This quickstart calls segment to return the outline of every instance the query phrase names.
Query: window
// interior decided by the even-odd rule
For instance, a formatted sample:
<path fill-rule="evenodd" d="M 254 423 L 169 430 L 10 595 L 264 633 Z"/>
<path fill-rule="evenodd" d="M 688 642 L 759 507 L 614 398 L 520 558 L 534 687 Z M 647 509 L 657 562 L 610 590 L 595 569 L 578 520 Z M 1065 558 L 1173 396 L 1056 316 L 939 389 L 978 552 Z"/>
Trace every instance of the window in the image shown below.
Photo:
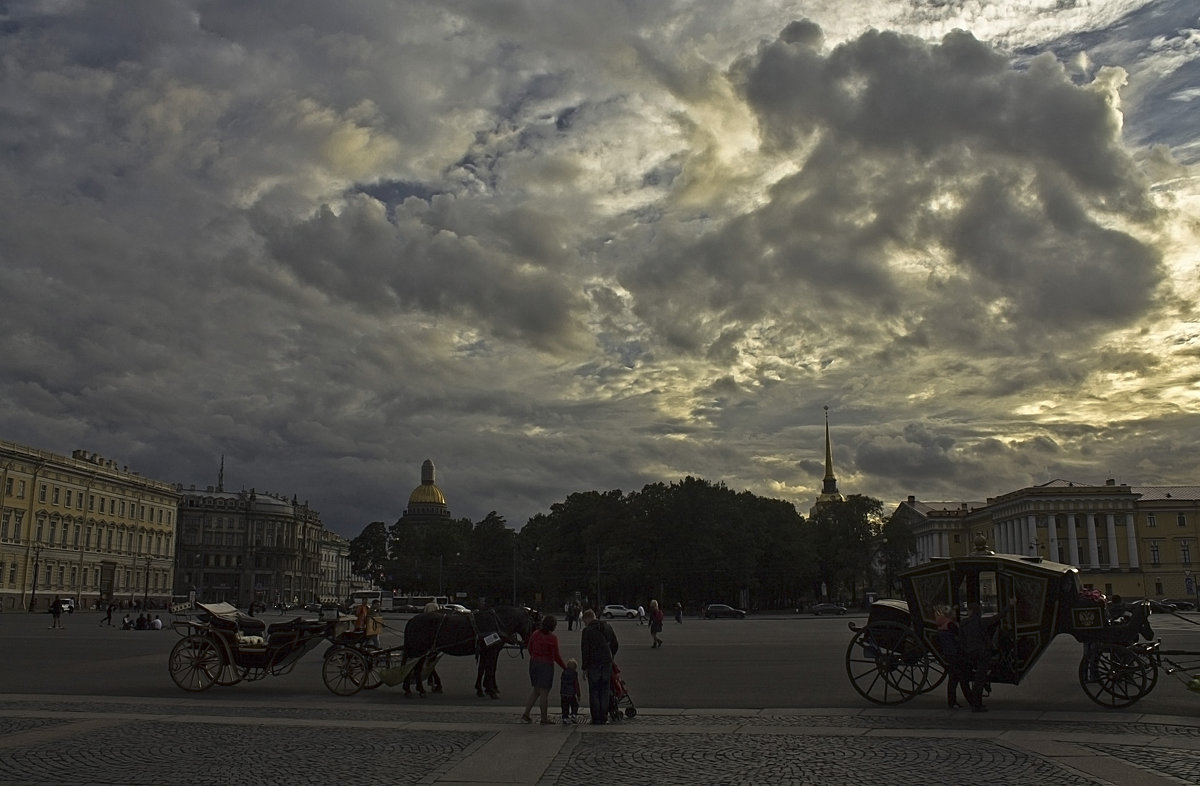
<path fill-rule="evenodd" d="M 1184 540 L 1179 543 L 1181 563 L 1186 566 L 1191 566 L 1190 545 L 1190 541 Z"/>
<path fill-rule="evenodd" d="M 72 491 L 69 489 L 65 491 L 65 507 L 70 508 L 72 505 Z"/>
<path fill-rule="evenodd" d="M 119 504 L 119 516 L 124 517 L 125 515 L 125 501 L 121 500 Z"/>
<path fill-rule="evenodd" d="M 61 533 L 60 546 L 65 547 L 67 542 L 68 532 L 68 527 L 65 521 L 62 525 Z"/>
<path fill-rule="evenodd" d="M 1155 594 L 1160 595 L 1164 594 L 1163 584 L 1161 579 L 1155 579 Z"/>
<path fill-rule="evenodd" d="M 60 487 L 54 486 L 52 496 L 52 501 L 54 505 L 60 505 L 60 497 L 61 491 Z"/>
<path fill-rule="evenodd" d="M 15 582 L 17 569 L 17 565 L 14 561 L 14 563 L 10 563 L 9 570 L 9 587 L 15 586 Z"/>
<path fill-rule="evenodd" d="M 88 495 L 88 511 L 95 511 L 95 495 Z"/>
<path fill-rule="evenodd" d="M 43 537 L 43 531 L 45 520 L 40 518 L 37 521 L 36 535 L 35 542 L 41 542 Z"/>
<path fill-rule="evenodd" d="M 1179 527 L 1187 527 L 1186 513 L 1178 513 L 1177 516 L 1177 523 Z"/>
<path fill-rule="evenodd" d="M 9 511 L 5 510 L 0 515 L 0 540 L 9 540 L 9 528 L 11 515 Z"/>
<path fill-rule="evenodd" d="M 45 503 L 47 500 L 47 487 L 45 484 L 41 484 L 39 490 L 39 502 Z"/>
<path fill-rule="evenodd" d="M 1161 565 L 1160 541 L 1156 540 L 1150 540 L 1148 545 L 1150 550 L 1150 563 L 1155 566 Z"/>
<path fill-rule="evenodd" d="M 22 499 L 24 498 L 26 487 L 26 480 L 19 480 L 17 484 L 17 492 L 15 496 Z"/>
<path fill-rule="evenodd" d="M 14 525 L 12 533 L 12 539 L 14 543 L 20 543 L 23 519 L 23 511 L 18 511 L 14 513 Z"/>
<path fill-rule="evenodd" d="M 57 522 L 53 521 L 50 522 L 49 533 L 49 542 L 52 544 L 55 538 L 57 531 Z"/>
<path fill-rule="evenodd" d="M 63 566 L 58 566 L 58 586 L 62 587 L 64 584 L 65 572 Z"/>
<path fill-rule="evenodd" d="M 1147 527 L 1156 527 L 1156 515 L 1152 513 L 1148 513 L 1146 519 Z"/>
<path fill-rule="evenodd" d="M 10 477 L 6 479 L 5 486 L 5 493 L 8 497 L 13 495 L 13 478 Z"/>
<path fill-rule="evenodd" d="M 74 524 L 74 532 L 73 545 L 76 547 L 80 547 L 81 527 L 79 524 Z"/>

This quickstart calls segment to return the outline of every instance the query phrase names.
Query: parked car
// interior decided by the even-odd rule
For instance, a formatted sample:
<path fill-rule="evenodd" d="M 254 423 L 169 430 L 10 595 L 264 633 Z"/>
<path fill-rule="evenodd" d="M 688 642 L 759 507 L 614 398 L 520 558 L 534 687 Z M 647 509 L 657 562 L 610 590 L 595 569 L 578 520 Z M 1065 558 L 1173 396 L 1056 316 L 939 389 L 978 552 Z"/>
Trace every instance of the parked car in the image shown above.
<path fill-rule="evenodd" d="M 60 599 L 59 604 L 62 612 L 73 613 L 75 609 L 75 602 L 73 598 L 66 598 L 64 599 Z"/>
<path fill-rule="evenodd" d="M 1192 611 L 1196 610 L 1196 605 L 1195 601 L 1181 598 L 1164 598 L 1161 602 L 1172 605 L 1179 611 Z"/>
<path fill-rule="evenodd" d="M 1177 610 L 1174 605 L 1161 601 L 1150 599 L 1148 599 L 1152 613 L 1173 613 Z"/>
<path fill-rule="evenodd" d="M 842 615 L 847 612 L 847 608 L 841 604 L 830 602 L 814 603 L 809 609 L 810 613 L 819 616 L 825 614 L 831 614 Z"/>
<path fill-rule="evenodd" d="M 735 608 L 727 604 L 710 604 L 705 607 L 704 618 L 709 619 L 724 617 L 730 617 L 743 620 L 747 613 L 743 610 Z"/>
<path fill-rule="evenodd" d="M 466 614 L 471 613 L 470 609 L 460 604 L 454 603 L 442 604 L 442 608 L 448 610 L 458 613 L 462 613 Z"/>
<path fill-rule="evenodd" d="M 617 604 L 611 604 L 605 606 L 602 612 L 602 616 L 606 618 L 620 617 L 631 618 L 637 617 L 637 610 L 633 609 Z"/>

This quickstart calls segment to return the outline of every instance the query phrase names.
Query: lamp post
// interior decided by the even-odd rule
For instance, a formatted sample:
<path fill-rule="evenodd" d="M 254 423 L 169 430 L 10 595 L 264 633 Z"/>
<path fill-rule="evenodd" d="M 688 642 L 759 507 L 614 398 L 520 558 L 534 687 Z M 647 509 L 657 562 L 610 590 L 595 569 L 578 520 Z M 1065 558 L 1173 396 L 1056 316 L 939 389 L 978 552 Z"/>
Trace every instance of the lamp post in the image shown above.
<path fill-rule="evenodd" d="M 36 612 L 36 596 L 40 554 L 42 547 L 39 545 L 34 547 L 33 576 L 29 610 L 31 612 Z"/>
<path fill-rule="evenodd" d="M 145 572 L 143 609 L 149 608 L 148 605 L 149 579 L 151 562 L 151 557 L 146 555 L 145 560 L 146 567 Z"/>

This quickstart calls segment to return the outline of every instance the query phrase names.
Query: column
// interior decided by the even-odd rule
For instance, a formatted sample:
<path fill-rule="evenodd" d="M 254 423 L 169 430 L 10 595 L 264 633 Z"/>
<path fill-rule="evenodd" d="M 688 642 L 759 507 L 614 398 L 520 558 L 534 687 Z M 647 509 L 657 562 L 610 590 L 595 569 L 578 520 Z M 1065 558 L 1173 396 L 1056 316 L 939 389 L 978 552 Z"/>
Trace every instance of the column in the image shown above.
<path fill-rule="evenodd" d="M 1094 514 L 1088 513 L 1086 516 L 1086 530 L 1088 553 L 1089 567 L 1098 569 L 1099 565 L 1098 545 Z"/>
<path fill-rule="evenodd" d="M 1108 562 L 1110 568 L 1119 568 L 1119 556 L 1117 548 L 1117 537 L 1115 529 L 1115 515 L 1111 513 L 1105 515 L 1107 540 L 1110 553 Z"/>
<path fill-rule="evenodd" d="M 1034 546 L 1037 544 L 1037 527 L 1035 515 L 1030 515 L 1026 517 L 1026 522 L 1028 541 L 1026 545 L 1026 553 L 1030 556 L 1037 556 L 1041 551 Z"/>
<path fill-rule="evenodd" d="M 1051 561 L 1059 561 L 1059 551 L 1056 521 L 1057 523 L 1057 516 L 1052 514 L 1048 516 L 1047 520 L 1048 540 L 1048 556 Z"/>
<path fill-rule="evenodd" d="M 1128 512 L 1125 519 L 1127 534 L 1127 542 L 1129 569 L 1136 569 L 1140 568 L 1140 562 L 1139 558 L 1134 515 Z"/>
<path fill-rule="evenodd" d="M 993 549 L 998 553 L 1003 553 L 1003 549 L 1000 540 L 1001 532 L 1000 523 L 993 523 L 993 528 L 991 541 L 993 545 Z"/>
<path fill-rule="evenodd" d="M 1067 515 L 1067 519 L 1066 523 L 1068 538 L 1068 549 L 1067 560 L 1071 565 L 1079 566 L 1080 562 L 1079 549 L 1076 524 L 1076 517 L 1073 513 Z"/>

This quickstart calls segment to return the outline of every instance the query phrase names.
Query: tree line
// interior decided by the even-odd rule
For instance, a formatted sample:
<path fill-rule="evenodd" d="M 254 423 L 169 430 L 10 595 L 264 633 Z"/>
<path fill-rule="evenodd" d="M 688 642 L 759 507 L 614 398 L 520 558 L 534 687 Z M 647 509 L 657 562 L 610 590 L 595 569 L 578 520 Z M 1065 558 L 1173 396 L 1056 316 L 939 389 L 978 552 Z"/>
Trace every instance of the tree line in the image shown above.
<path fill-rule="evenodd" d="M 783 609 L 830 598 L 857 605 L 869 589 L 883 597 L 892 594 L 893 578 L 915 551 L 915 541 L 906 524 L 885 519 L 881 500 L 853 494 L 844 501 L 819 505 L 807 518 L 799 514 L 792 503 L 730 490 L 723 485 L 688 476 L 679 482 L 650 484 L 635 492 L 577 492 L 533 517 L 517 532 L 494 510 L 477 523 L 466 518 L 433 524 L 371 522 L 350 544 L 354 570 L 382 587 L 406 594 L 454 594 L 467 604 L 512 602 L 554 609 L 573 598 L 591 606 L 612 603 L 645 605 L 651 597 L 671 608 L 678 601 L 691 611 L 708 602 L 724 602 L 759 609 Z"/>

